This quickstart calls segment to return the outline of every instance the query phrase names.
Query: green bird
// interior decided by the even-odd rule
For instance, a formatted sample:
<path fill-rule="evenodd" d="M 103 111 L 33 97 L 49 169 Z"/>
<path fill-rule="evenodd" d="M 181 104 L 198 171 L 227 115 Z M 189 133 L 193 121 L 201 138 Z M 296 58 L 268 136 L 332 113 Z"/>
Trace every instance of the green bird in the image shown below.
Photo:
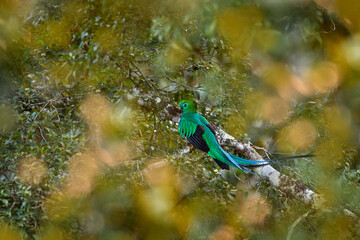
<path fill-rule="evenodd" d="M 244 171 L 253 173 L 243 167 L 257 167 L 263 165 L 267 165 L 272 160 L 256 161 L 246 159 L 227 153 L 219 144 L 217 140 L 215 135 L 215 131 L 211 124 L 202 116 L 197 112 L 197 107 L 196 103 L 192 100 L 182 100 L 179 106 L 182 112 L 182 113 L 179 125 L 179 133 L 181 137 L 186 137 L 193 146 L 206 153 L 214 159 L 218 166 L 222 169 L 229 169 L 229 165 L 235 167 Z"/>

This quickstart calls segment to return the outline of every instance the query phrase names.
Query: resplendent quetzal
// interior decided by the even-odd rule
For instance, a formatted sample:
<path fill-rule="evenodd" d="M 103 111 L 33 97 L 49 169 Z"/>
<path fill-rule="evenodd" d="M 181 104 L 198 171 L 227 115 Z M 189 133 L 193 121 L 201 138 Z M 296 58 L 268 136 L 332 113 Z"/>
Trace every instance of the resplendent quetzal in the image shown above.
<path fill-rule="evenodd" d="M 181 137 L 186 137 L 193 146 L 206 153 L 213 158 L 219 167 L 223 169 L 229 169 L 229 165 L 238 168 L 247 172 L 251 172 L 243 167 L 256 167 L 269 164 L 273 160 L 255 161 L 246 159 L 227 153 L 219 144 L 217 140 L 215 135 L 215 131 L 211 124 L 202 116 L 197 112 L 197 108 L 196 103 L 192 100 L 182 100 L 179 106 L 182 111 L 182 113 L 179 125 L 179 132 Z M 303 155 L 301 156 L 297 156 L 285 158 L 283 159 L 291 159 L 312 156 L 310 155 Z"/>

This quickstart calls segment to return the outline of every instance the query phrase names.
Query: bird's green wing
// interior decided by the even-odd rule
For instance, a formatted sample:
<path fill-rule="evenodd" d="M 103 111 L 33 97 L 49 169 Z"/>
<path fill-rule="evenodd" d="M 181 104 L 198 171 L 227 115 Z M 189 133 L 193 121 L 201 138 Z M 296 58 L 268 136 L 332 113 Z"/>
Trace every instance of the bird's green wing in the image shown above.
<path fill-rule="evenodd" d="M 181 118 L 179 125 L 179 133 L 181 137 L 185 137 L 187 138 L 195 133 L 196 130 L 198 125 L 197 124 L 195 120 L 188 118 Z"/>
<path fill-rule="evenodd" d="M 206 120 L 203 116 L 199 115 L 199 118 L 202 123 L 210 129 L 210 130 L 214 135 L 216 138 L 216 134 L 213 124 Z"/>

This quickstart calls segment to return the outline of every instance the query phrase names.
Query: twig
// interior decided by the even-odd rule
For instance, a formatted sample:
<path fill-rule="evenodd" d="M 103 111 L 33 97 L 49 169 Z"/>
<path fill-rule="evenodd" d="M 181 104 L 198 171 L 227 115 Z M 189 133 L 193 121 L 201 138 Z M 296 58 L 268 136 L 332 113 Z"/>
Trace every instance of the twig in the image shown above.
<path fill-rule="evenodd" d="M 138 72 L 144 80 L 153 90 L 157 90 L 158 92 L 158 89 L 149 81 L 148 80 L 143 74 L 141 71 L 134 62 L 130 62 L 130 64 L 134 66 Z"/>
<path fill-rule="evenodd" d="M 293 224 L 288 228 L 289 230 L 287 235 L 286 240 L 290 240 L 294 229 L 298 224 L 302 221 L 313 211 L 315 210 L 311 209 L 308 211 L 293 222 Z"/>
<path fill-rule="evenodd" d="M 47 144 L 48 145 L 49 145 L 48 141 L 47 141 L 42 132 L 42 130 L 39 125 L 37 125 L 40 132 L 40 134 L 42 138 Z"/>

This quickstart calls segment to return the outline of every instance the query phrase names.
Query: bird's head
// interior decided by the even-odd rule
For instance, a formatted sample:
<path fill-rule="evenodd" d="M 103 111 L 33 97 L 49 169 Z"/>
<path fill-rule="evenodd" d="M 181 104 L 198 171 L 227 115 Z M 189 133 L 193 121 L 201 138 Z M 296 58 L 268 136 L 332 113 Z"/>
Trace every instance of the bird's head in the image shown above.
<path fill-rule="evenodd" d="M 182 112 L 185 113 L 195 113 L 197 109 L 197 105 L 196 105 L 195 101 L 191 100 L 184 100 L 180 102 L 179 106 Z"/>

